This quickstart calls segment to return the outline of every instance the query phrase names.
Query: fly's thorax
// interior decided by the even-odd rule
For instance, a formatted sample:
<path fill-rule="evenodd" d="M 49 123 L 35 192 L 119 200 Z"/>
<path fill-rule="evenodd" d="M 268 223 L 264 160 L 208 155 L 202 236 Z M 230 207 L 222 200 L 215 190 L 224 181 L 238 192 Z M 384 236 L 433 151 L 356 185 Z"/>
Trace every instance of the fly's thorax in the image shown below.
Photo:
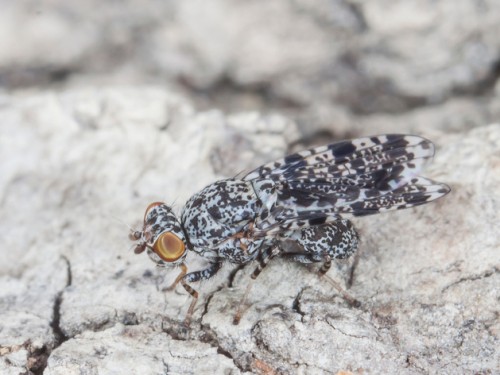
<path fill-rule="evenodd" d="M 234 179 L 227 179 L 214 182 L 192 196 L 187 202 L 182 212 L 182 225 L 188 238 L 191 250 L 205 257 L 218 257 L 217 249 L 220 244 L 245 230 L 246 226 L 253 222 L 260 211 L 261 203 L 255 194 L 251 183 Z"/>
<path fill-rule="evenodd" d="M 142 232 L 135 232 L 133 237 L 139 240 L 136 249 L 136 254 L 146 249 L 149 257 L 159 266 L 176 265 L 183 263 L 187 250 L 185 234 L 178 219 L 170 207 L 161 202 L 156 202 L 149 205 L 145 213 L 144 220 L 144 224 Z"/>

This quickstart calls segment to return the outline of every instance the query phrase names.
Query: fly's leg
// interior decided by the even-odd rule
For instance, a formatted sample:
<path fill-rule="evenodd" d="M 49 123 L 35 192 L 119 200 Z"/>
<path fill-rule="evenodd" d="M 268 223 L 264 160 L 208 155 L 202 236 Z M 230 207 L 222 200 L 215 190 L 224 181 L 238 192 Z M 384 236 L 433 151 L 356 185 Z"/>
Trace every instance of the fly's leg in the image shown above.
<path fill-rule="evenodd" d="M 244 294 L 240 302 L 236 313 L 233 319 L 233 324 L 238 325 L 241 319 L 243 312 L 243 308 L 246 304 L 246 301 L 249 293 L 255 280 L 260 274 L 262 271 L 268 264 L 272 258 L 279 254 L 280 250 L 276 247 L 269 247 L 264 251 L 260 253 L 257 259 L 259 263 L 251 275 L 251 279 L 248 284 Z"/>
<path fill-rule="evenodd" d="M 325 261 L 321 267 L 318 272 L 320 278 L 324 278 L 332 284 L 332 285 L 342 296 L 351 306 L 356 307 L 360 307 L 361 303 L 356 299 L 346 292 L 341 286 L 341 285 L 334 280 L 330 277 L 326 275 L 330 268 L 332 263 L 330 259 L 326 261 Z"/>
<path fill-rule="evenodd" d="M 319 277 L 324 278 L 336 289 L 349 304 L 358 307 L 361 303 L 344 291 L 344 289 L 335 281 L 326 275 L 331 266 L 332 259 L 344 259 L 349 257 L 354 254 L 358 247 L 359 237 L 352 224 L 347 220 L 342 219 L 331 223 L 315 226 L 311 226 L 300 230 L 296 235 L 297 244 L 299 245 L 300 253 L 285 253 L 284 255 L 296 261 L 303 263 L 323 262 L 322 266 L 319 270 Z"/>
<path fill-rule="evenodd" d="M 329 269 L 331 265 L 331 261 L 328 261 L 324 263 L 319 271 L 319 276 L 320 278 L 324 278 L 341 294 L 342 298 L 348 302 L 348 304 L 354 307 L 360 307 L 361 305 L 360 301 L 355 298 L 345 291 L 340 284 L 327 275 L 325 275 L 326 273 Z M 327 269 L 325 271 L 325 267 L 328 263 Z"/>
<path fill-rule="evenodd" d="M 167 290 L 173 289 L 180 282 L 183 287 L 193 298 L 187 312 L 184 322 L 185 326 L 189 326 L 194 309 L 199 295 L 197 291 L 191 287 L 188 283 L 196 282 L 202 280 L 206 280 L 212 277 L 219 271 L 222 266 L 222 262 L 216 262 L 210 264 L 206 269 L 189 273 L 187 273 L 187 268 L 184 264 L 181 266 L 182 270 L 181 274 L 177 277 L 175 281 Z"/>
<path fill-rule="evenodd" d="M 327 261 L 325 261 L 321 267 L 318 272 L 319 273 L 319 277 L 323 277 L 329 270 L 331 267 L 332 262 L 329 258 Z"/>
<path fill-rule="evenodd" d="M 198 292 L 194 289 L 183 279 L 181 279 L 181 283 L 185 290 L 192 296 L 192 300 L 189 307 L 184 321 L 184 324 L 187 328 L 190 324 L 192 315 L 193 314 L 196 303 L 199 296 Z"/>
<path fill-rule="evenodd" d="M 183 262 L 180 266 L 181 268 L 181 272 L 176 278 L 174 282 L 168 287 L 162 289 L 163 292 L 167 291 L 171 291 L 174 290 L 177 285 L 181 280 L 187 273 L 187 267 Z"/>
<path fill-rule="evenodd" d="M 332 264 L 331 259 L 325 258 L 328 260 L 321 260 L 313 256 L 306 254 L 302 254 L 284 253 L 283 256 L 292 260 L 302 263 L 309 264 L 324 261 L 321 267 L 318 271 L 318 276 L 327 280 L 341 295 L 351 306 L 356 307 L 360 307 L 360 302 L 355 298 L 349 294 L 334 280 L 330 277 L 325 274 L 330 270 Z"/>

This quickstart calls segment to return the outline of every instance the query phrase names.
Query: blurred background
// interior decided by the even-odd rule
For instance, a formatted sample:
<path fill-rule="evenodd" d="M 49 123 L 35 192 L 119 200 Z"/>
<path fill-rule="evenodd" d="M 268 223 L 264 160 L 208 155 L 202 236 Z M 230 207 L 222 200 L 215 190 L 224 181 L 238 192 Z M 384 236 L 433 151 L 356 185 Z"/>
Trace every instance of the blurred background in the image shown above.
<path fill-rule="evenodd" d="M 498 77 L 500 73 L 500 3 L 496 0 L 373 0 L 369 1 L 351 0 L 259 0 L 245 1 L 225 0 L 141 1 L 137 0 L 87 1 L 48 0 L 44 1 L 9 0 L 0 2 L 0 85 L 3 90 L 51 89 L 109 85 L 157 85 L 187 96 L 199 110 L 218 108 L 230 113 L 249 110 L 282 113 L 296 121 L 306 141 L 321 138 L 340 138 L 391 131 L 410 132 L 458 132 L 494 121 L 500 113 Z"/>

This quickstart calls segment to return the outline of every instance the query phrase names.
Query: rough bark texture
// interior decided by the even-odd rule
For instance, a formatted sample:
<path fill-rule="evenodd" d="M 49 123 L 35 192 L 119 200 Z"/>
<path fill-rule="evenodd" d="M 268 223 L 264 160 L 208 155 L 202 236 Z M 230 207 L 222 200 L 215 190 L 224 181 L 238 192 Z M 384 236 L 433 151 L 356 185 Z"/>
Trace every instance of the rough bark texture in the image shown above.
<path fill-rule="evenodd" d="M 2 4 L 0 15 L 0 348 L 0 374 L 146 374 L 261 373 L 265 374 L 500 373 L 499 310 L 500 114 L 500 4 L 497 0 L 436 2 L 375 0 L 367 2 L 340 0 L 213 1 L 151 2 L 71 2 L 60 0 L 36 3 L 25 0 Z M 180 211 L 186 199 L 212 181 L 237 174 L 311 144 L 383 132 L 414 133 L 433 139 L 437 146 L 436 158 L 423 175 L 448 183 L 453 190 L 446 198 L 422 207 L 355 220 L 363 242 L 356 257 L 336 264 L 328 274 L 361 302 L 361 308 L 350 307 L 326 279 L 317 279 L 316 268 L 275 259 L 255 281 L 239 326 L 231 323 L 255 265 L 240 268 L 226 265 L 215 279 L 196 286 L 201 295 L 189 330 L 182 323 L 191 299 L 182 288 L 165 293 L 160 290 L 174 279 L 179 270 L 158 270 L 145 255 L 135 256 L 127 237 L 129 226 L 138 226 L 148 202 L 165 201 Z M 196 269 L 201 260 L 190 259 L 190 267 Z"/>
<path fill-rule="evenodd" d="M 486 372 L 498 365 L 498 211 L 500 175 L 500 125 L 482 127 L 463 134 L 434 136 L 439 152 L 427 175 L 449 183 L 454 191 L 444 199 L 424 207 L 357 220 L 363 240 L 358 260 L 343 263 L 329 275 L 350 285 L 349 292 L 362 302 L 361 308 L 348 307 L 326 280 L 319 280 L 312 268 L 275 260 L 257 280 L 249 297 L 249 307 L 238 326 L 231 323 L 253 267 L 234 269 L 228 265 L 215 280 L 198 286 L 202 294 L 190 330 L 181 325 L 190 299 L 182 289 L 167 293 L 159 291 L 177 273 L 155 268 L 146 256 L 134 256 L 126 239 L 127 223 L 137 225 L 148 202 L 160 200 L 175 202 L 179 210 L 186 198 L 209 182 L 282 155 L 298 135 L 295 126 L 279 116 L 262 117 L 256 114 L 225 116 L 219 111 L 196 113 L 182 99 L 160 90 L 138 88 L 131 90 L 78 91 L 4 96 L 0 116 L 2 120 L 1 253 L 0 306 L 1 372 L 16 374 L 26 367 L 36 373 L 57 374 L 80 373 L 178 373 L 266 371 L 316 373 L 334 373 L 341 370 L 372 372 Z"/>

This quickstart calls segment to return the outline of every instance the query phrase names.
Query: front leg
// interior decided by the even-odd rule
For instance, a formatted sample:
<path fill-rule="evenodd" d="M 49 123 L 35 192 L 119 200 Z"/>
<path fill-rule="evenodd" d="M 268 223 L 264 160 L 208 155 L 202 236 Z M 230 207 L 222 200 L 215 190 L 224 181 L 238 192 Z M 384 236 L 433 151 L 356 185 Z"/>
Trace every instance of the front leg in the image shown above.
<path fill-rule="evenodd" d="M 163 292 L 167 291 L 171 291 L 174 290 L 177 285 L 181 280 L 187 273 L 187 267 L 183 262 L 180 266 L 181 270 L 181 272 L 176 278 L 174 282 L 168 287 L 163 288 L 162 290 Z"/>
<path fill-rule="evenodd" d="M 209 266 L 205 269 L 188 273 L 187 272 L 187 268 L 183 263 L 181 266 L 182 271 L 171 286 L 163 290 L 170 290 L 174 289 L 176 285 L 180 282 L 185 290 L 193 297 L 193 299 L 188 309 L 184 323 L 187 326 L 189 326 L 193 312 L 199 295 L 197 291 L 191 287 L 188 283 L 196 282 L 202 280 L 206 280 L 212 277 L 219 271 L 222 266 L 222 262 L 218 261 L 219 262 L 210 263 Z"/>

